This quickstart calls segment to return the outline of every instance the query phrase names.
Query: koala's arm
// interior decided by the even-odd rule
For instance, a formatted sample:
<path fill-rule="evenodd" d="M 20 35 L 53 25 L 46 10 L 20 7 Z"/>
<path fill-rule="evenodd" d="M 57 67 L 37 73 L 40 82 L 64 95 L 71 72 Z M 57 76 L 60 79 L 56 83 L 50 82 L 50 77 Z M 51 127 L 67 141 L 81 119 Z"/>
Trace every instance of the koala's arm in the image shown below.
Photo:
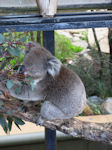
<path fill-rule="evenodd" d="M 11 96 L 17 99 L 25 101 L 39 101 L 43 100 L 43 96 L 40 95 L 36 90 L 32 90 L 30 86 L 26 85 L 24 85 L 21 87 L 17 84 L 15 84 L 9 91 Z M 20 88 L 20 92 L 19 90 Z"/>

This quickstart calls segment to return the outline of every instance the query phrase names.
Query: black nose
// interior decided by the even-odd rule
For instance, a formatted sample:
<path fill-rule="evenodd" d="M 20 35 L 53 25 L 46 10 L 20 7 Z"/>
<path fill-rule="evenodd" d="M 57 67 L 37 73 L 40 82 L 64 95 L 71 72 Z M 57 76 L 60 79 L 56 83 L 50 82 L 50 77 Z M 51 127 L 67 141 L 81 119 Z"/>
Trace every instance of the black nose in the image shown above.
<path fill-rule="evenodd" d="M 20 72 L 18 73 L 24 73 L 25 69 L 25 66 L 23 65 L 21 65 L 18 71 Z"/>

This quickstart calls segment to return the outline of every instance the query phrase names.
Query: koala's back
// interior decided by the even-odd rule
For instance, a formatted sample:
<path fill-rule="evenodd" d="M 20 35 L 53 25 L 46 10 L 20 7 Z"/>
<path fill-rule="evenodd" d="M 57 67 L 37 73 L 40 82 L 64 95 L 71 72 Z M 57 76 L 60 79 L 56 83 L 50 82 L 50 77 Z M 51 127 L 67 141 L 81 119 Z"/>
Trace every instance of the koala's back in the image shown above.
<path fill-rule="evenodd" d="M 50 101 L 59 108 L 65 113 L 69 116 L 70 115 L 76 116 L 77 114 L 81 113 L 85 105 L 86 99 L 86 95 L 84 86 L 81 80 L 74 72 L 63 66 L 62 66 L 60 70 L 60 72 L 58 76 L 53 80 L 50 83 L 46 88 L 45 90 L 46 100 Z"/>

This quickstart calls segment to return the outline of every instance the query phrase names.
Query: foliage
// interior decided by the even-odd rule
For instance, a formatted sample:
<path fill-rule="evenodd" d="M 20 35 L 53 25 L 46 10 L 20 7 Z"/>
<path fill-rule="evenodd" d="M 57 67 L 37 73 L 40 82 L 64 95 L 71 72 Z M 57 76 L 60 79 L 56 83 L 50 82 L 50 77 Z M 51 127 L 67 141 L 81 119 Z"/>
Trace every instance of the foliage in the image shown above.
<path fill-rule="evenodd" d="M 3 37 L 1 38 L 0 39 L 0 44 L 1 42 L 0 47 L 0 61 L 2 61 L 1 65 L 0 66 L 0 70 L 4 70 L 4 69 L 8 70 L 12 70 L 16 64 L 20 64 L 22 61 L 24 56 L 23 51 L 24 49 L 23 38 L 22 36 L 19 40 L 18 37 L 19 36 L 15 34 L 17 33 L 8 32 L 10 33 L 5 33 L 4 35 L 0 34 L 0 37 Z"/>
<path fill-rule="evenodd" d="M 73 54 L 79 52 L 83 50 L 83 48 L 78 46 L 74 46 L 69 38 L 68 38 L 63 35 L 61 35 L 56 32 L 55 33 L 55 42 L 56 40 L 55 44 L 56 42 L 55 47 L 55 54 L 58 59 L 59 59 L 63 62 L 64 62 L 66 58 L 73 58 Z"/>
<path fill-rule="evenodd" d="M 37 32 L 21 32 L 19 33 L 11 31 L 6 32 L 8 33 L 0 34 L 0 82 L 4 83 L 7 87 L 9 89 L 11 89 L 15 83 L 19 85 L 19 87 L 17 88 L 15 88 L 15 93 L 17 94 L 21 93 L 22 90 L 22 86 L 31 84 L 30 85 L 32 89 L 33 91 L 35 87 L 34 80 L 30 77 L 25 78 L 24 73 L 18 73 L 22 63 L 24 56 L 26 44 L 24 43 L 27 43 L 32 40 L 35 41 L 37 40 Z M 13 117 L 8 116 L 1 114 L 0 115 L 0 124 L 6 133 L 10 131 L 11 131 L 12 126 L 12 122 L 14 122 L 16 126 L 20 129 L 19 125 L 23 125 L 24 123 L 21 119 Z M 0 102 L 0 107 L 2 107 L 3 103 L 1 99 Z M 0 94 L 3 95 L 2 91 L 0 91 Z M 18 111 L 22 109 L 21 107 Z"/>
<path fill-rule="evenodd" d="M 88 30 L 84 30 L 86 31 L 82 31 L 82 33 L 80 37 L 80 39 L 85 40 L 88 44 Z"/>
<path fill-rule="evenodd" d="M 20 125 L 24 125 L 25 124 L 24 121 L 21 120 L 21 119 L 14 117 L 13 118 L 9 116 L 7 116 L 0 114 L 0 124 L 5 132 L 7 133 L 11 131 L 13 122 L 14 122 L 14 123 L 21 131 L 20 126 Z"/>
<path fill-rule="evenodd" d="M 109 59 L 109 55 L 107 54 L 103 54 L 104 67 L 101 69 L 103 69 L 102 80 L 100 78 L 100 62 L 99 58 L 98 51 L 94 49 L 94 51 L 88 51 L 87 54 L 91 59 L 89 59 L 84 56 L 79 54 L 75 54 L 74 58 L 74 64 L 72 65 L 68 65 L 68 67 L 77 73 L 81 78 L 84 83 L 84 84 L 86 88 L 87 95 L 88 97 L 91 96 L 95 95 L 101 97 L 101 98 L 110 97 L 112 96 L 111 84 L 110 79 L 110 75 L 109 64 L 110 66 Z"/>
<path fill-rule="evenodd" d="M 24 42 L 28 41 L 29 36 L 24 37 L 24 33 L 23 33 L 7 32 L 9 33 L 1 34 L 0 35 L 0 81 L 6 83 L 7 88 L 10 89 L 14 84 L 15 81 L 16 83 L 19 78 L 20 80 L 20 76 L 18 79 L 18 76 L 17 71 L 20 65 L 23 60 L 24 56 L 25 45 Z M 12 122 L 14 122 L 16 126 L 20 129 L 19 125 L 23 125 L 24 123 L 21 119 L 0 114 L 0 124 L 6 133 L 10 132 L 12 127 Z M 2 107 L 2 102 L 0 99 L 0 107 Z M 6 79 L 4 80 L 5 77 L 3 76 L 7 76 L 7 81 Z M 1 95 L 3 93 L 1 92 L 0 92 Z"/>
<path fill-rule="evenodd" d="M 96 104 L 92 104 L 91 108 L 95 115 L 101 115 L 101 113 L 100 106 Z"/>

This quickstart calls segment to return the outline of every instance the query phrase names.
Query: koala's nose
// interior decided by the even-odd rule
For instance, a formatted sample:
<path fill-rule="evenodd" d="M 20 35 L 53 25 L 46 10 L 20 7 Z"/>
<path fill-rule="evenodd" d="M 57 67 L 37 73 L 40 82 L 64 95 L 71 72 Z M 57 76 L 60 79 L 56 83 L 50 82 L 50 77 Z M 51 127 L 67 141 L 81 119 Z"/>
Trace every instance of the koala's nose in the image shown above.
<path fill-rule="evenodd" d="M 21 65 L 19 69 L 19 73 L 24 73 L 25 70 L 25 66 L 23 65 Z"/>

